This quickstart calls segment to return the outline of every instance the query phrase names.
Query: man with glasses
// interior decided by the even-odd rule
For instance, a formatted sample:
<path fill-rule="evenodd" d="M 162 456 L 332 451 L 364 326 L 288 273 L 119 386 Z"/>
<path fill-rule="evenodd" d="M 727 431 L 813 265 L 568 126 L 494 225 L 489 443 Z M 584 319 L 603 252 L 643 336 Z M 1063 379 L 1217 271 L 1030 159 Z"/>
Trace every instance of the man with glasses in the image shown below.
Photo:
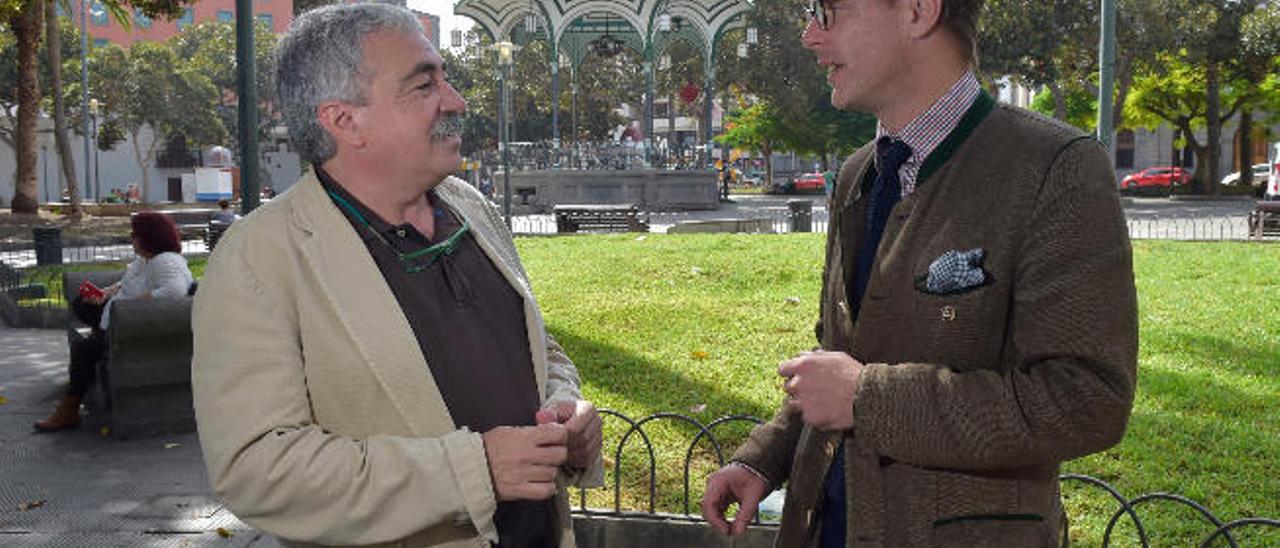
<path fill-rule="evenodd" d="M 202 448 L 213 488 L 239 518 L 278 537 L 283 546 L 317 545 L 567 547 L 574 545 L 565 485 L 600 483 L 600 415 L 581 397 L 575 367 L 547 332 L 510 234 L 490 203 L 469 185 L 449 175 L 458 167 L 463 100 L 447 80 L 445 66 L 411 11 L 383 4 L 326 6 L 298 17 L 278 47 L 278 99 L 294 144 L 314 169 L 283 195 L 230 226 L 213 254 L 195 304 L 193 386 Z"/>
<path fill-rule="evenodd" d="M 778 547 L 1058 546 L 1066 522 L 1057 485 L 1060 462 L 1111 447 L 1123 436 L 1134 395 L 1137 344 L 1136 299 L 1126 226 L 1106 151 L 1093 139 L 1063 124 L 995 101 L 980 88 L 973 72 L 980 0 L 835 0 L 811 2 L 803 42 L 828 71 L 834 107 L 874 114 L 879 120 L 877 139 L 850 155 L 841 168 L 833 198 L 817 336 L 821 347 L 779 364 L 786 400 L 773 420 L 757 428 L 731 461 L 709 479 L 702 509 L 709 522 L 724 533 L 741 534 L 768 490 L 787 486 Z M 741 504 L 732 524 L 723 515 L 734 502 Z"/>

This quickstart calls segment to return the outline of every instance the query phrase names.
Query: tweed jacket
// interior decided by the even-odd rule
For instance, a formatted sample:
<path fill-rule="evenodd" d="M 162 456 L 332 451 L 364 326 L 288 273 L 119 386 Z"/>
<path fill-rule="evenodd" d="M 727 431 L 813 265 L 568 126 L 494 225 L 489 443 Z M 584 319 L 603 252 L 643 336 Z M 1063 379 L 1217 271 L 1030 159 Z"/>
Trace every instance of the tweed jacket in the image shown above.
<path fill-rule="evenodd" d="M 492 518 L 496 505 L 481 434 L 455 427 L 414 334 L 391 291 L 356 231 L 329 199 L 312 172 L 291 189 L 228 228 L 211 258 L 193 309 L 194 354 L 192 380 L 200 440 L 212 486 L 233 513 L 250 524 L 279 537 L 284 546 L 347 545 L 486 547 L 498 537 Z M 451 176 L 437 187 L 439 197 L 470 223 L 477 243 L 522 297 L 535 378 L 543 402 L 580 398 L 576 368 L 547 333 L 510 235 L 490 204 L 467 184 Z M 599 483 L 602 468 L 598 463 L 576 480 L 562 474 L 556 507 L 562 548 L 575 546 L 564 485 L 570 482 Z"/>
<path fill-rule="evenodd" d="M 891 211 L 856 323 L 847 297 L 865 216 L 875 143 L 858 150 L 843 164 L 832 201 L 818 335 L 823 349 L 846 352 L 865 364 L 853 396 L 854 427 L 842 433 L 805 428 L 797 411 L 785 406 L 772 421 L 760 426 L 733 458 L 763 473 L 776 488 L 787 480 L 787 494 L 777 546 L 817 546 L 824 475 L 844 437 L 848 547 L 984 546 L 1057 547 L 1063 519 L 1057 480 L 1060 462 L 1110 447 L 1123 437 L 1135 389 L 1137 340 L 1136 297 L 1126 225 L 1108 158 L 1097 142 L 1048 118 L 995 103 L 984 93 L 921 169 L 920 185 Z M 931 263 L 949 251 L 984 250 L 986 282 L 952 294 L 933 294 L 922 287 Z"/>

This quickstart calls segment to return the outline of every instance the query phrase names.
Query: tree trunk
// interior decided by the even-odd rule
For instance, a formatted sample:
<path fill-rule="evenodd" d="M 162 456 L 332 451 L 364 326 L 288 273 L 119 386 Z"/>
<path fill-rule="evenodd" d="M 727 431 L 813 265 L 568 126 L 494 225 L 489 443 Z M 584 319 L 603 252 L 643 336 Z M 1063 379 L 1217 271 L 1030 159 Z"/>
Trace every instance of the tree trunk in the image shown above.
<path fill-rule="evenodd" d="M 38 159 L 36 141 L 37 117 L 39 109 L 38 51 L 41 35 L 43 9 L 23 9 L 10 24 L 16 39 L 18 54 L 18 82 L 17 86 L 18 112 L 15 140 L 16 144 L 16 160 L 15 191 L 10 210 L 15 213 L 36 213 L 39 207 L 37 189 L 37 167 Z"/>
<path fill-rule="evenodd" d="M 1252 114 L 1249 108 L 1242 108 L 1241 113 L 1239 127 L 1240 137 L 1239 160 L 1240 166 L 1240 176 L 1237 183 L 1245 188 L 1251 188 L 1253 180 L 1252 157 Z"/>
<path fill-rule="evenodd" d="M 153 133 L 151 142 L 144 157 L 138 142 L 138 137 L 141 132 L 149 126 L 143 126 L 134 131 L 130 132 L 131 141 L 133 145 L 135 160 L 140 169 L 142 180 L 139 199 L 140 203 L 148 203 L 150 181 L 149 172 L 149 165 L 155 157 L 160 139 L 158 132 L 155 128 L 151 128 Z"/>
<path fill-rule="evenodd" d="M 1203 167 L 1208 171 L 1203 181 L 1205 193 L 1213 195 L 1219 194 L 1219 182 L 1217 178 L 1219 170 L 1222 121 L 1220 117 L 1220 101 L 1219 66 L 1217 60 L 1209 59 L 1206 63 L 1206 80 L 1207 102 L 1206 108 L 1207 128 L 1207 162 Z"/>
<path fill-rule="evenodd" d="M 1113 132 L 1117 129 L 1123 127 L 1124 119 L 1124 106 L 1128 93 L 1133 81 L 1132 61 L 1126 55 L 1118 62 L 1116 73 L 1117 90 L 1112 114 L 1113 128 Z"/>
<path fill-rule="evenodd" d="M 765 179 L 764 180 L 766 189 L 773 189 L 773 177 L 772 154 L 773 152 L 771 139 L 765 139 L 762 144 L 761 150 L 764 157 L 765 175 Z"/>
<path fill-rule="evenodd" d="M 55 141 L 62 170 L 67 182 L 71 208 L 69 213 L 73 219 L 81 217 L 81 198 L 70 145 L 68 140 L 64 101 L 60 67 L 62 66 L 59 20 L 56 13 L 55 0 L 43 0 L 45 4 L 47 47 L 48 59 L 50 70 L 50 88 L 54 101 L 54 127 Z"/>
<path fill-rule="evenodd" d="M 1067 108 L 1064 91 L 1058 82 L 1052 82 L 1047 86 L 1050 91 L 1054 105 L 1054 118 L 1060 121 L 1066 121 L 1067 117 Z"/>

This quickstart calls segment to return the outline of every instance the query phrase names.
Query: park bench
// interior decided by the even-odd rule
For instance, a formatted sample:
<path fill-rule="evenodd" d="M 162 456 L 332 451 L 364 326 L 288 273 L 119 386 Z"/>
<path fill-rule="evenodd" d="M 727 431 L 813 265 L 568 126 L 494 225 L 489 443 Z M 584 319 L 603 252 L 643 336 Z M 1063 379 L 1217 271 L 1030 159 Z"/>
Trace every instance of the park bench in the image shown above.
<path fill-rule="evenodd" d="M 1248 222 L 1250 238 L 1255 239 L 1275 238 L 1280 239 L 1280 201 L 1262 201 L 1256 203 L 1255 209 L 1249 214 Z"/>
<path fill-rule="evenodd" d="M 647 232 L 649 228 L 648 220 L 641 218 L 639 207 L 629 205 L 558 205 L 553 208 L 558 233 L 573 233 L 583 231 L 629 232 Z"/>
<path fill-rule="evenodd" d="M 86 403 L 91 417 L 100 419 L 108 425 L 111 436 L 120 439 L 137 436 L 193 431 L 195 427 L 190 378 L 192 350 L 191 314 L 193 298 L 189 297 L 174 298 L 118 300 L 112 303 L 111 321 L 106 334 L 109 348 L 106 357 L 97 364 L 97 380 L 86 396 Z M 122 278 L 123 271 L 105 272 L 63 272 L 64 294 L 69 304 L 75 299 L 80 283 L 87 279 L 102 288 Z M 68 343 L 89 336 L 90 327 L 72 317 L 68 325 Z"/>

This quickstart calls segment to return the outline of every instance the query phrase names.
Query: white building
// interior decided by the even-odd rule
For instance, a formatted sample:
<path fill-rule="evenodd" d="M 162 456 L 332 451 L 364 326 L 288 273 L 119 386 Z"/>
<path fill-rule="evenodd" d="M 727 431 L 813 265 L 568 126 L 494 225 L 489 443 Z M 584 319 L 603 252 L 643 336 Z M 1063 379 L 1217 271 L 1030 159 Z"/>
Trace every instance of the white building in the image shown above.
<path fill-rule="evenodd" d="M 92 143 L 89 158 L 89 183 L 86 189 L 83 137 L 74 131 L 68 131 L 78 186 L 85 202 L 108 196 L 112 190 L 126 191 L 132 183 L 142 187 L 142 169 L 137 162 L 132 141 L 127 138 L 110 151 L 99 151 Z M 181 177 L 183 173 L 192 173 L 200 164 L 200 154 L 166 153 L 163 144 L 148 167 L 149 187 L 143 201 L 157 203 L 181 201 Z M 51 119 L 42 115 L 37 124 L 37 195 L 41 203 L 61 201 L 66 185 L 54 142 Z M 296 153 L 290 151 L 281 138 L 260 141 L 262 182 L 277 191 L 283 191 L 294 183 L 301 173 L 301 163 Z M 16 157 L 14 149 L 0 143 L 0 201 L 7 205 L 11 203 L 15 190 Z M 152 140 L 150 128 L 144 128 L 139 138 L 139 143 L 144 149 Z"/>

